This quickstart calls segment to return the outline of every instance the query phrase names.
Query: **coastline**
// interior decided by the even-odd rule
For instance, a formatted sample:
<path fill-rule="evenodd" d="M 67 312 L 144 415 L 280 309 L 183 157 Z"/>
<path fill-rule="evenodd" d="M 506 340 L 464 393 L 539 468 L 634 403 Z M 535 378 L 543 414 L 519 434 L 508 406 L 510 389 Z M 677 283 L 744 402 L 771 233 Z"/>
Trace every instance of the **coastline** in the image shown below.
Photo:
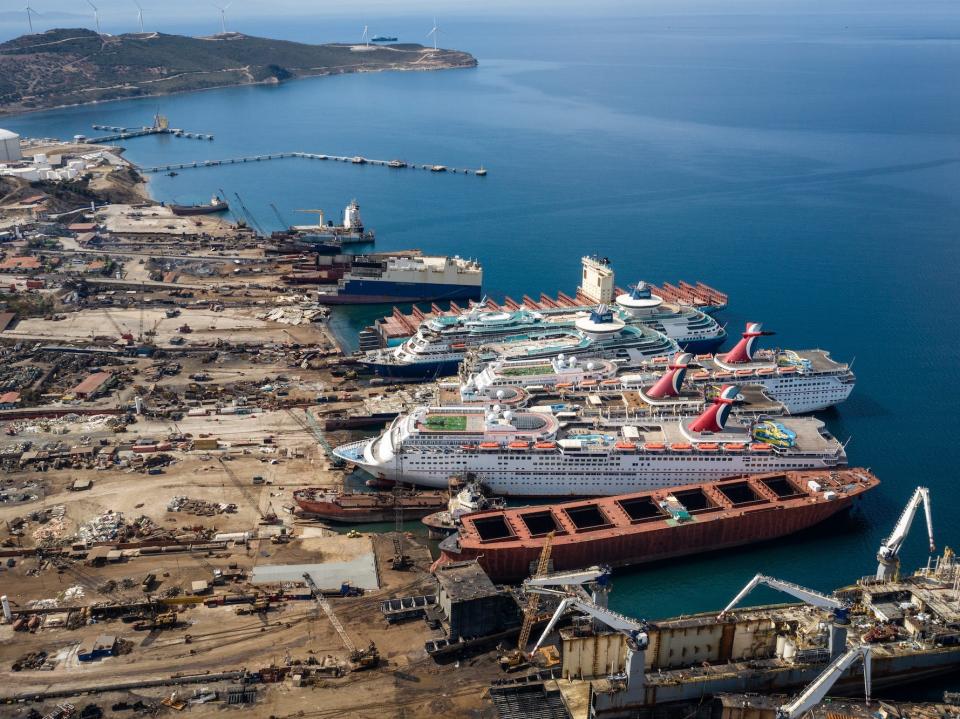
<path fill-rule="evenodd" d="M 118 102 L 197 93 L 215 90 L 242 87 L 273 86 L 303 80 L 342 75 L 369 73 L 402 72 L 426 72 L 473 69 L 480 65 L 474 56 L 469 56 L 474 61 L 470 64 L 451 64 L 443 66 L 419 67 L 408 66 L 388 67 L 373 67 L 360 65 L 352 66 L 340 66 L 336 68 L 326 68 L 281 80 L 274 78 L 263 80 L 216 85 L 200 88 L 141 94 L 102 100 L 92 100 L 84 102 L 60 104 L 30 109 L 11 109 L 0 105 L 0 118 L 24 116 L 56 110 L 107 104 Z"/>

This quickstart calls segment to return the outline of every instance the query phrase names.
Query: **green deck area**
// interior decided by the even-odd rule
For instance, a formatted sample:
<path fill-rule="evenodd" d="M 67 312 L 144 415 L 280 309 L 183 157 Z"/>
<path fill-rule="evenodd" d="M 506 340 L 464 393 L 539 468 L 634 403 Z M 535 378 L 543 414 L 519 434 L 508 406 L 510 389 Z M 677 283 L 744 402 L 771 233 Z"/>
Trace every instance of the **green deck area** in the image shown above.
<path fill-rule="evenodd" d="M 548 364 L 533 365 L 533 366 L 509 368 L 502 371 L 503 376 L 515 377 L 527 376 L 546 373 L 551 371 L 552 367 Z"/>
<path fill-rule="evenodd" d="M 464 415 L 431 415 L 426 418 L 425 425 L 428 429 L 436 431 L 465 431 L 467 423 L 467 417 Z"/>

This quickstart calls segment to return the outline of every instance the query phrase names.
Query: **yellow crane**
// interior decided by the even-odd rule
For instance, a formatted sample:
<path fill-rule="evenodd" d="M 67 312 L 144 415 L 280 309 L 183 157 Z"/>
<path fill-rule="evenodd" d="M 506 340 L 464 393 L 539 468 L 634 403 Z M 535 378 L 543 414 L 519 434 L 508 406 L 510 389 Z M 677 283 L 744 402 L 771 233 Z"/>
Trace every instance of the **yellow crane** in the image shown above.
<path fill-rule="evenodd" d="M 528 595 L 527 604 L 524 610 L 524 618 L 518 640 L 517 648 L 499 657 L 499 663 L 502 669 L 509 670 L 518 668 L 526 664 L 528 659 L 525 649 L 530 637 L 532 628 L 538 617 L 540 601 L 540 595 L 531 591 Z M 544 577 L 548 572 L 550 559 L 552 551 L 552 542 L 556 533 L 552 531 L 546 535 L 535 573 L 534 578 Z"/>

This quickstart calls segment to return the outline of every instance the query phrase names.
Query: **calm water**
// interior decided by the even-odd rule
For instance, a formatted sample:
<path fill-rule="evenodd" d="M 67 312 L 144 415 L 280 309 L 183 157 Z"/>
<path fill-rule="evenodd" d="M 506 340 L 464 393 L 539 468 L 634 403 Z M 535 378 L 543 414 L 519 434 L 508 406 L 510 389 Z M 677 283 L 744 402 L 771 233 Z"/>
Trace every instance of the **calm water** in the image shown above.
<path fill-rule="evenodd" d="M 204 201 L 217 188 L 240 193 L 263 225 L 280 226 L 268 204 L 275 203 L 289 222 L 309 221 L 297 208 L 322 207 L 335 215 L 355 196 L 382 249 L 410 248 L 480 257 L 486 268 L 486 289 L 494 296 L 574 289 L 580 255 L 595 252 L 612 257 L 621 282 L 701 279 L 730 293 L 732 306 L 723 316 L 735 330 L 746 320 L 763 320 L 785 347 L 821 346 L 854 363 L 860 381 L 851 400 L 825 419 L 839 436 L 849 439 L 850 462 L 872 467 L 885 482 L 852 519 L 772 546 L 689 559 L 617 575 L 612 605 L 623 611 L 651 617 L 720 607 L 757 570 L 826 590 L 875 569 L 874 552 L 916 483 L 932 487 L 939 545 L 957 543 L 952 518 L 958 497 L 954 428 L 960 396 L 957 317 L 960 219 L 960 99 L 955 81 L 960 68 L 958 11 L 948 3 L 855 3 L 778 6 L 782 13 L 757 13 L 754 4 L 723 12 L 652 4 L 647 14 L 626 18 L 447 21 L 446 43 L 477 54 L 479 69 L 438 73 L 373 74 L 308 80 L 271 88 L 241 88 L 1 119 L 0 124 L 28 135 L 90 134 L 90 124 L 144 125 L 159 106 L 175 126 L 217 133 L 215 143 L 152 137 L 129 142 L 129 157 L 143 164 L 298 150 L 490 168 L 487 179 L 294 160 L 155 176 L 151 184 L 158 199 Z M 355 35 L 352 25 L 291 23 L 237 28 L 296 39 L 335 39 Z M 398 18 L 388 29 L 416 42 L 428 28 L 420 18 Z M 903 552 L 906 567 L 926 561 L 922 523 Z M 376 313 L 359 311 L 336 318 L 344 332 Z"/>

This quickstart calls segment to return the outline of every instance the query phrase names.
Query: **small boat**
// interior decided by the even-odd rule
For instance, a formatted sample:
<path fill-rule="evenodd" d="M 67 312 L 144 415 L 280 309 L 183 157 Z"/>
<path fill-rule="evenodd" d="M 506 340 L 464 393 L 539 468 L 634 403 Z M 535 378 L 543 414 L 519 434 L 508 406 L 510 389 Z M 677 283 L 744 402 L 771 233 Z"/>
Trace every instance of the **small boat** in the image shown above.
<path fill-rule="evenodd" d="M 448 168 L 446 166 L 440 165 L 434 165 L 430 167 L 430 171 L 433 172 L 446 172 Z"/>
<path fill-rule="evenodd" d="M 487 175 L 487 171 L 482 165 L 478 170 L 474 171 L 476 176 L 480 176 L 482 177 Z"/>
<path fill-rule="evenodd" d="M 366 164 L 367 162 L 366 158 L 365 158 L 361 156 L 354 156 L 354 157 L 350 159 L 353 164 Z"/>
<path fill-rule="evenodd" d="M 224 212 L 229 209 L 229 205 L 225 200 L 221 200 L 218 196 L 211 197 L 210 204 L 192 205 L 179 205 L 173 204 L 168 206 L 175 216 L 189 216 L 209 214 Z"/>
<path fill-rule="evenodd" d="M 394 159 L 388 162 L 387 166 L 391 168 L 403 168 L 407 167 L 407 163 L 403 161 Z"/>
<path fill-rule="evenodd" d="M 178 173 L 174 171 L 171 171 L 167 173 L 168 178 L 169 177 L 174 177 L 178 176 L 179 173 Z"/>

